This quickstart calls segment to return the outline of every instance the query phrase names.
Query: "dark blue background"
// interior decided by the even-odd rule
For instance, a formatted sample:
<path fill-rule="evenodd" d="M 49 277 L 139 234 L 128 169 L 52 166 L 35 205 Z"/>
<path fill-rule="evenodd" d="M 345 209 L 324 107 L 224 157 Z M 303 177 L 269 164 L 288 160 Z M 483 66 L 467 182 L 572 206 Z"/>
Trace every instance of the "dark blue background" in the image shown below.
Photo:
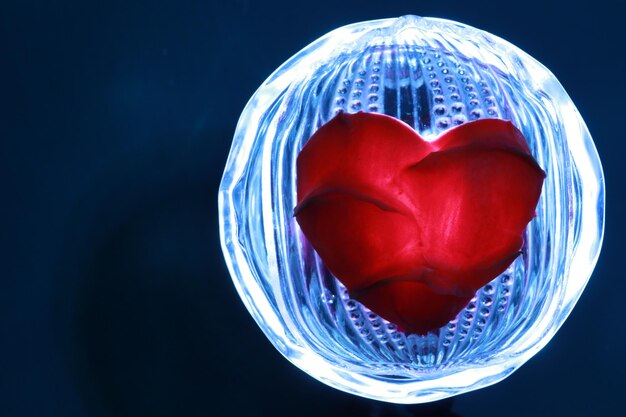
<path fill-rule="evenodd" d="M 621 382 L 626 376 L 623 310 L 626 285 L 622 275 L 624 222 L 624 121 L 626 117 L 624 1 L 551 2 L 342 0 L 303 2 L 236 0 L 216 1 L 42 2 L 26 0 L 0 4 L 1 86 L 0 128 L 1 228 L 0 239 L 0 416 L 464 416 L 502 415 L 519 417 L 623 415 Z M 596 270 L 576 309 L 552 342 L 514 375 L 495 386 L 426 407 L 389 406 L 351 396 L 322 385 L 288 363 L 267 341 L 240 302 L 223 262 L 218 236 L 217 190 L 238 116 L 252 93 L 277 66 L 312 41 L 332 29 L 352 22 L 410 14 L 454 19 L 501 36 L 530 53 L 556 74 L 585 118 L 603 161 L 608 191 L 605 245 Z"/>

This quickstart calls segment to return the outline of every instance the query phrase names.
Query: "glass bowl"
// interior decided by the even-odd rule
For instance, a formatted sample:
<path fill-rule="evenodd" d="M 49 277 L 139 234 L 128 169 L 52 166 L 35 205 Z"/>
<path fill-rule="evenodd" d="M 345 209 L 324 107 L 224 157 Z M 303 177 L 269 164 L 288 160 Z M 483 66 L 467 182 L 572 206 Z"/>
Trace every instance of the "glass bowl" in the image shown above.
<path fill-rule="evenodd" d="M 330 32 L 295 55 L 275 71 L 253 95 L 240 117 L 219 192 L 220 231 L 224 255 L 239 295 L 262 330 L 278 350 L 295 365 L 326 384 L 357 395 L 395 403 L 418 403 L 432 401 L 494 384 L 509 375 L 545 346 L 568 316 L 589 279 L 600 250 L 604 224 L 604 182 L 600 162 L 588 130 L 570 98 L 554 76 L 536 60 L 508 42 L 472 27 L 446 20 L 408 16 L 349 25 Z M 499 118 L 513 121 L 527 139 L 533 154 L 547 174 L 535 218 L 526 229 L 523 253 L 504 273 L 478 291 L 470 303 L 447 325 L 426 335 L 407 335 L 357 302 L 329 272 L 304 237 L 292 214 L 296 204 L 295 161 L 301 148 L 316 130 L 339 112 L 381 112 L 404 121 L 430 140 L 456 125 L 480 118 Z"/>

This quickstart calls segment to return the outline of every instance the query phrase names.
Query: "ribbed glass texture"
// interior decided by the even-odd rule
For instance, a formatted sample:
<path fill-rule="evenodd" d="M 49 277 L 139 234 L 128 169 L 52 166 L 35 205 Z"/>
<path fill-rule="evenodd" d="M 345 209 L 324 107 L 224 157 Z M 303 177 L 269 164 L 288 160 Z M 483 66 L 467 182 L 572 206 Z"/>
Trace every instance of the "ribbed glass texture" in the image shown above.
<path fill-rule="evenodd" d="M 587 283 L 600 251 L 604 224 L 604 183 L 600 162 L 589 133 L 576 108 L 555 77 L 537 61 L 508 42 L 480 30 L 446 20 L 407 16 L 399 18 L 366 22 L 340 28 L 315 41 L 276 70 L 255 93 L 241 115 L 219 192 L 220 227 L 223 251 L 234 282 L 242 300 L 267 337 L 285 357 L 312 376 L 329 385 L 354 394 L 394 403 L 417 403 L 431 401 L 490 385 L 506 377 L 541 349 L 564 322 Z M 523 253 L 507 271 L 480 290 L 465 309 L 449 324 L 425 336 L 407 335 L 349 297 L 344 287 L 330 274 L 303 235 L 292 213 L 296 204 L 295 163 L 299 151 L 313 133 L 339 111 L 384 113 L 405 121 L 424 137 L 433 139 L 453 126 L 483 117 L 510 120 L 523 132 L 537 161 L 547 173 L 536 217 L 526 230 Z"/>

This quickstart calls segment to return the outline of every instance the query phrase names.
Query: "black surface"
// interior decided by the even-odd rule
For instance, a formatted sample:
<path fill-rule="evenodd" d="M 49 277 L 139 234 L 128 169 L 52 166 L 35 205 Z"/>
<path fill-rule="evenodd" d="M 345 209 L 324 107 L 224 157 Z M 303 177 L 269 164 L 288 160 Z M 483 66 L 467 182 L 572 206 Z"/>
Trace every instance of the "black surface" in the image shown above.
<path fill-rule="evenodd" d="M 562 2 L 466 2 L 352 1 L 280 2 L 210 1 L 58 2 L 24 1 L 0 4 L 0 42 L 2 46 L 0 128 L 0 171 L 2 175 L 0 295 L 0 416 L 461 416 L 504 415 L 513 417 L 623 415 L 620 381 L 626 376 L 623 302 L 626 286 L 622 273 L 625 200 L 623 194 L 626 25 L 623 1 Z M 225 268 L 218 239 L 217 189 L 238 116 L 255 89 L 280 63 L 329 30 L 349 23 L 410 13 L 457 20 L 503 37 L 527 51 L 555 73 L 585 118 L 603 160 L 608 192 L 605 243 L 595 274 L 570 318 L 548 346 L 508 379 L 494 386 L 429 406 L 393 406 L 357 398 L 324 386 L 288 363 L 267 341 L 240 302 Z"/>

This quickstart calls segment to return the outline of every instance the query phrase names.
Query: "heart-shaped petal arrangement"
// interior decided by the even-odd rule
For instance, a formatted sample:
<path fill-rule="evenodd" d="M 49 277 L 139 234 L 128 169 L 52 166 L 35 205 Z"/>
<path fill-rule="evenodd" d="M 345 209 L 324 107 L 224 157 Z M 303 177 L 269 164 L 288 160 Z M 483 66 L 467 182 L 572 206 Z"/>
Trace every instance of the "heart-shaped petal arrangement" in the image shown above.
<path fill-rule="evenodd" d="M 494 119 L 476 120 L 451 129 L 435 141 L 429 143 L 405 123 L 388 116 L 363 112 L 355 114 L 340 113 L 317 131 L 301 150 L 297 162 L 297 206 L 294 213 L 303 232 L 330 271 L 345 285 L 352 297 L 408 333 L 423 334 L 442 326 L 454 317 L 469 301 L 476 291 L 504 271 L 521 252 L 524 229 L 533 218 L 545 175 L 532 156 L 523 135 L 511 122 Z"/>

